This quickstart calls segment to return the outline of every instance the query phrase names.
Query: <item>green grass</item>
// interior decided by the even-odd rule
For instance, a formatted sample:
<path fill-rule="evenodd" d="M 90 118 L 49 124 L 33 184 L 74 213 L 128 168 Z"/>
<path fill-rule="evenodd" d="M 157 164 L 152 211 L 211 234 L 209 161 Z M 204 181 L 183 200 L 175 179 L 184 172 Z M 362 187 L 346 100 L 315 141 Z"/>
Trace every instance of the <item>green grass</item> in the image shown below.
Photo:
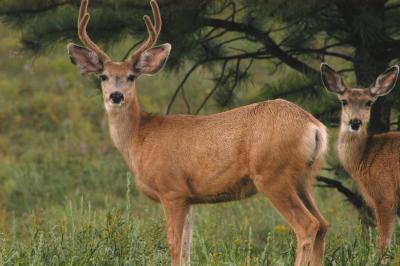
<path fill-rule="evenodd" d="M 3 211 L 0 257 L 3 264 L 9 265 L 165 265 L 169 263 L 162 212 L 160 206 L 148 200 L 136 192 L 129 176 L 117 157 L 81 167 L 88 180 L 80 184 L 71 184 L 65 181 L 59 184 L 46 177 L 75 175 L 76 167 L 67 167 L 59 171 L 57 161 L 51 161 L 52 167 L 47 164 L 9 173 L 17 184 L 12 194 L 6 196 L 10 203 L 9 211 Z M 289 265 L 293 263 L 295 248 L 294 236 L 285 223 L 261 195 L 248 200 L 216 205 L 195 206 L 195 222 L 193 256 L 193 265 Z M 362 238 L 361 228 L 352 209 L 336 195 L 327 196 L 318 189 L 318 201 L 325 215 L 331 223 L 327 244 L 326 265 L 376 265 L 376 257 L 374 250 L 374 232 L 370 231 Z M 395 238 L 391 256 L 394 256 L 399 247 Z M 81 166 L 89 162 L 81 162 Z"/>
<path fill-rule="evenodd" d="M 0 265 L 167 265 L 169 261 L 162 208 L 136 191 L 132 177 L 109 140 L 107 125 L 99 92 L 90 78 L 81 78 L 76 68 L 70 64 L 63 47 L 55 47 L 49 55 L 31 59 L 18 52 L 18 36 L 0 25 L 0 249 Z M 194 239 L 192 257 L 193 265 L 291 265 L 294 259 L 295 238 L 285 222 L 276 212 L 264 197 L 260 195 L 245 201 L 195 207 Z M 355 211 L 336 191 L 318 188 L 315 192 L 320 209 L 331 225 L 328 234 L 325 261 L 326 265 L 376 265 L 376 255 L 374 249 L 375 230 L 363 233 Z M 157 112 L 163 111 L 181 75 L 164 73 L 154 77 L 140 80 L 138 84 L 141 102 L 146 110 Z M 190 98 L 202 99 L 198 96 L 210 83 L 199 77 L 192 80 L 190 84 L 194 89 L 188 92 Z M 396 230 L 390 255 L 392 265 L 399 265 L 400 242 L 398 234 L 400 230 Z M 182 103 L 177 102 L 176 111 L 185 110 Z M 216 107 L 211 104 L 206 111 L 214 111 Z M 257 83 L 263 80 L 258 76 Z"/>
<path fill-rule="evenodd" d="M 1 164 L 1 187 L 4 206 L 0 213 L 1 243 L 0 253 L 2 264 L 9 265 L 164 265 L 170 263 L 166 244 L 163 213 L 161 207 L 138 193 L 127 170 L 118 154 L 113 149 L 109 153 L 97 156 L 77 153 L 72 159 L 51 155 L 29 163 Z M 193 256 L 193 265 L 291 265 L 294 258 L 295 238 L 284 221 L 277 214 L 265 198 L 260 195 L 244 201 L 213 205 L 195 206 L 195 216 Z M 368 232 L 362 238 L 362 231 L 355 212 L 338 194 L 331 190 L 317 189 L 316 195 L 322 211 L 331 224 L 327 244 L 326 265 L 376 265 L 376 259 L 374 251 L 374 231 Z M 400 246 L 395 235 L 394 244 L 390 256 L 394 258 L 398 252 Z"/>

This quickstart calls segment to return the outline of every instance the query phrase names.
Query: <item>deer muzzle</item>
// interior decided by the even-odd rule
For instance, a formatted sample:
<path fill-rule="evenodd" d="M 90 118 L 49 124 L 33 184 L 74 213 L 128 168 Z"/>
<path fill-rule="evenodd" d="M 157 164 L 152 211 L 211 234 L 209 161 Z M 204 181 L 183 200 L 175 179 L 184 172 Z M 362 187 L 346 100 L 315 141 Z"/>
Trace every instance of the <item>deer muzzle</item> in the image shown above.
<path fill-rule="evenodd" d="M 358 131 L 360 128 L 362 124 L 362 121 L 359 119 L 351 119 L 349 122 L 349 126 L 351 131 Z"/>
<path fill-rule="evenodd" d="M 121 105 L 124 100 L 124 95 L 120 92 L 114 92 L 112 93 L 111 93 L 109 98 L 111 103 L 117 105 Z"/>

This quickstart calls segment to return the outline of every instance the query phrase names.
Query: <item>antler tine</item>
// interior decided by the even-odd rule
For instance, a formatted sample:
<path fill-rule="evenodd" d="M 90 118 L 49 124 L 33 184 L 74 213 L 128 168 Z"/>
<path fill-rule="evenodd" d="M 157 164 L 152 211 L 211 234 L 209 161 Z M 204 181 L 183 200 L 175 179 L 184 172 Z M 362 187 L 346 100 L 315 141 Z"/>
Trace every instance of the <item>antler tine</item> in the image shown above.
<path fill-rule="evenodd" d="M 159 7 L 156 1 L 154 0 L 150 0 L 150 4 L 152 8 L 153 15 L 155 22 L 155 26 L 153 23 L 149 17 L 149 16 L 145 15 L 144 18 L 145 23 L 148 31 L 149 36 L 147 40 L 141 47 L 136 50 L 134 54 L 130 57 L 131 62 L 132 61 L 136 60 L 137 57 L 146 50 L 154 46 L 154 45 L 157 41 L 159 35 L 161 31 L 162 23 L 162 21 Z"/>
<path fill-rule="evenodd" d="M 84 17 L 88 12 L 88 4 L 89 4 L 88 0 L 82 0 L 79 12 L 78 23 L 78 29 L 80 25 L 82 20 Z"/>
<path fill-rule="evenodd" d="M 160 10 L 158 3 L 154 0 L 153 0 L 150 2 L 152 9 L 153 15 L 155 19 L 155 28 L 158 36 L 160 34 L 162 25 L 162 22 Z"/>
<path fill-rule="evenodd" d="M 78 34 L 81 40 L 86 47 L 90 49 L 97 54 L 98 57 L 101 62 L 105 62 L 110 60 L 109 56 L 98 47 L 90 38 L 87 33 L 87 27 L 90 20 L 90 16 L 88 12 L 88 10 L 89 0 L 82 0 L 80 9 L 79 13 L 78 24 Z"/>

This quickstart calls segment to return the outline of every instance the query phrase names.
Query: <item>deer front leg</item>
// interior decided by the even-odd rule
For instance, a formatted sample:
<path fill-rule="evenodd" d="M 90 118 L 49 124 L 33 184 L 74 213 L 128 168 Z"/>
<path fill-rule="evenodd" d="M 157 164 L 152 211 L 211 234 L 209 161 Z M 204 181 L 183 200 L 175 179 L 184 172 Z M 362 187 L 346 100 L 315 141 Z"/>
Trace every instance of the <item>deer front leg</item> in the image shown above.
<path fill-rule="evenodd" d="M 375 213 L 377 221 L 377 246 L 378 254 L 381 259 L 381 264 L 384 260 L 384 256 L 390 243 L 392 233 L 393 229 L 394 211 L 394 205 L 389 202 L 380 202 L 375 204 Z"/>
<path fill-rule="evenodd" d="M 182 246 L 181 256 L 182 264 L 185 265 L 190 265 L 191 248 L 193 232 L 192 226 L 193 228 L 193 222 L 192 218 L 193 214 L 193 206 L 189 206 L 189 210 L 185 218 L 185 222 L 184 224 L 182 242 L 181 240 Z"/>
<path fill-rule="evenodd" d="M 169 249 L 171 257 L 171 264 L 174 266 L 190 266 L 190 257 L 191 231 L 191 206 L 184 200 L 169 200 L 167 201 L 162 201 L 166 219 L 167 229 L 167 236 Z"/>

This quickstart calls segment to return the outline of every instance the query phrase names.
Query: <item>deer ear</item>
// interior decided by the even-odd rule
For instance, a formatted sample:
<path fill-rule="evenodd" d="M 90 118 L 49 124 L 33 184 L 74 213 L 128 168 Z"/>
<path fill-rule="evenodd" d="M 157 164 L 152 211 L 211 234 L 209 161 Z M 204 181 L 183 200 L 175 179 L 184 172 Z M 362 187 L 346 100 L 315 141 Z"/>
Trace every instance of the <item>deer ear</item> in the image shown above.
<path fill-rule="evenodd" d="M 134 66 L 135 70 L 136 71 L 141 74 L 153 75 L 160 71 L 164 66 L 170 53 L 171 49 L 171 45 L 167 43 L 162 45 L 151 48 L 143 52 Z"/>
<path fill-rule="evenodd" d="M 321 71 L 321 75 L 323 84 L 326 88 L 328 90 L 334 93 L 338 94 L 342 94 L 345 92 L 346 88 L 342 79 L 340 75 L 334 70 L 325 63 L 322 63 L 320 67 Z"/>
<path fill-rule="evenodd" d="M 371 95 L 376 96 L 383 96 L 389 93 L 394 87 L 396 83 L 399 72 L 399 67 L 400 66 L 396 65 L 388 69 L 378 77 L 373 86 L 369 88 Z"/>
<path fill-rule="evenodd" d="M 68 48 L 68 52 L 72 63 L 76 65 L 80 68 L 80 73 L 83 75 L 89 73 L 94 73 L 98 74 L 102 72 L 103 66 L 95 52 L 84 47 L 79 46 L 74 44 L 69 44 L 67 48 Z"/>

